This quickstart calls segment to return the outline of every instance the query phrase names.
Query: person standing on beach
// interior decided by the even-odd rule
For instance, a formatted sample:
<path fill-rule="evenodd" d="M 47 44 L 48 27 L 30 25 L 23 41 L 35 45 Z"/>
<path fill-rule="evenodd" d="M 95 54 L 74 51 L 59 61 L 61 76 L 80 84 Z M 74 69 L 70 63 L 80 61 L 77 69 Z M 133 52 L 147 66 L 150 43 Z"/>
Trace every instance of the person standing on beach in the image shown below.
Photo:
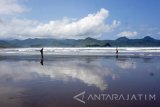
<path fill-rule="evenodd" d="M 118 48 L 116 48 L 116 53 L 118 56 Z"/>

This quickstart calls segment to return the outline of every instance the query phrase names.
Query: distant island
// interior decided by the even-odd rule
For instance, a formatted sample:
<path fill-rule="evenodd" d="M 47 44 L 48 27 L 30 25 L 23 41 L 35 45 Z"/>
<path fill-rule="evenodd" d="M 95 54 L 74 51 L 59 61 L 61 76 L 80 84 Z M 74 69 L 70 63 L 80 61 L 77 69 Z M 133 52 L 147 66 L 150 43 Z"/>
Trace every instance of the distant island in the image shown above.
<path fill-rule="evenodd" d="M 0 48 L 15 48 L 20 47 L 18 48 L 33 47 L 159 47 L 160 45 L 160 40 L 155 39 L 149 36 L 147 36 L 141 39 L 129 39 L 125 37 L 121 37 L 115 40 L 99 40 L 92 38 L 88 37 L 88 38 L 76 40 L 74 39 L 53 39 L 49 38 L 41 39 L 37 38 L 33 39 L 17 40 L 19 39 L 9 40 L 0 40 Z"/>

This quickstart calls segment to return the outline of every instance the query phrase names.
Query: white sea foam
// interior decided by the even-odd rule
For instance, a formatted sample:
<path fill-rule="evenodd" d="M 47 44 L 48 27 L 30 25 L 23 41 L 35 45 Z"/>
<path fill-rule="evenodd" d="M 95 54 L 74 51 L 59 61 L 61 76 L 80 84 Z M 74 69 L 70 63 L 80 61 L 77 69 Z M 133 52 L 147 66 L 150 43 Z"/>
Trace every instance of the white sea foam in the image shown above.
<path fill-rule="evenodd" d="M 47 55 L 115 55 L 115 52 L 116 48 L 114 47 L 83 47 L 52 47 L 45 47 L 44 49 L 44 53 Z M 120 47 L 119 49 L 118 47 L 119 53 L 119 55 L 146 55 L 150 56 L 155 55 L 155 54 L 159 56 L 160 54 L 160 47 Z M 40 54 L 39 51 L 41 48 L 8 48 L 6 49 L 0 49 L 0 55 L 4 54 L 11 55 L 13 54 L 18 55 L 38 55 Z"/>

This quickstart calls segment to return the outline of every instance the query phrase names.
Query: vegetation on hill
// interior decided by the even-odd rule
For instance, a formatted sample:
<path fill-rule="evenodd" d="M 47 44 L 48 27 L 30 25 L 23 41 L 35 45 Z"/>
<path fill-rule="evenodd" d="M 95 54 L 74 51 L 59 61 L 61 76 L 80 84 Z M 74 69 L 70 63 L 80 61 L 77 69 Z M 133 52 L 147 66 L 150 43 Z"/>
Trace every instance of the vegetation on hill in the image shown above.
<path fill-rule="evenodd" d="M 99 40 L 92 38 L 89 37 L 85 39 L 73 40 L 75 39 L 53 39 L 47 38 L 49 39 L 40 39 L 36 38 L 34 39 L 18 40 L 19 39 L 11 40 L 0 40 L 0 48 L 4 48 L 25 47 L 58 47 L 156 47 L 160 46 L 160 40 L 157 40 L 149 36 L 147 36 L 141 39 L 129 39 L 125 37 L 121 37 L 115 40 Z"/>

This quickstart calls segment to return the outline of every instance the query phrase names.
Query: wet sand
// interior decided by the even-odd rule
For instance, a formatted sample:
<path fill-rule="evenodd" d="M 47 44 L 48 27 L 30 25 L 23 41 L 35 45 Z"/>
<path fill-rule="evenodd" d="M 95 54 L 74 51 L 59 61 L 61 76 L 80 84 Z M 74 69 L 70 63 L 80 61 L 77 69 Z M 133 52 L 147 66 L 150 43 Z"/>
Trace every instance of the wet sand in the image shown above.
<path fill-rule="evenodd" d="M 160 103 L 160 84 L 159 86 L 160 78 L 160 56 L 117 56 L 119 57 L 113 56 L 52 56 L 50 55 L 44 56 L 43 65 L 42 67 L 41 63 L 41 59 L 39 55 L 20 56 L 9 56 L 1 55 L 0 58 L 0 107 L 98 107 L 96 106 L 103 107 L 157 107 Z M 112 100 L 107 100 L 89 99 L 88 101 L 86 96 L 92 94 L 97 94 L 95 95 L 104 94 L 116 94 L 131 95 L 135 94 L 152 95 L 156 94 L 156 100 L 148 100 L 142 99 L 141 101 L 137 100 Z M 80 102 L 73 98 L 73 97 L 81 92 L 85 92 L 85 99 L 84 97 L 85 104 Z"/>

